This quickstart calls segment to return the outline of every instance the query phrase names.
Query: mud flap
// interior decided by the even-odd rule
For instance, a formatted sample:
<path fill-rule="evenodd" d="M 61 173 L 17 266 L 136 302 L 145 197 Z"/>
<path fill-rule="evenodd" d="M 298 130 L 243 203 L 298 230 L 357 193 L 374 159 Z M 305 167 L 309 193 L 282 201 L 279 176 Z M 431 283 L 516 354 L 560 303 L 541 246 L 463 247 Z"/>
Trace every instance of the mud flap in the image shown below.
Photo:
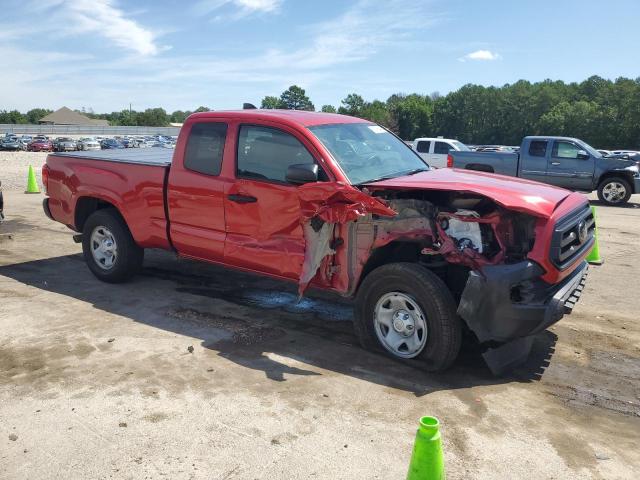
<path fill-rule="evenodd" d="M 497 376 L 501 375 L 519 365 L 524 364 L 530 353 L 532 347 L 534 336 L 529 336 L 516 339 L 506 343 L 496 348 L 490 348 L 482 354 L 484 359 L 492 373 Z"/>

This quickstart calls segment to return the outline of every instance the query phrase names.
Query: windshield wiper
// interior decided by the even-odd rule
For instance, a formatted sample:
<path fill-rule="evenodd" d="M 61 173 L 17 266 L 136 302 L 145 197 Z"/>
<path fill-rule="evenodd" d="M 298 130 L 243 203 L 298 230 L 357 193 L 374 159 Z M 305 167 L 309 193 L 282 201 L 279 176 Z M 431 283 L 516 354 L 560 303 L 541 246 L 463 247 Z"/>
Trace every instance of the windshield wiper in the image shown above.
<path fill-rule="evenodd" d="M 429 168 L 422 167 L 411 170 L 407 172 L 397 172 L 358 183 L 357 185 L 367 184 L 394 178 L 405 176 L 413 175 L 417 173 L 425 171 L 429 171 Z"/>
<path fill-rule="evenodd" d="M 416 174 L 422 172 L 431 170 L 428 168 L 420 167 L 422 168 L 417 168 L 408 172 L 408 173 L 403 174 L 404 176 L 408 176 Z"/>

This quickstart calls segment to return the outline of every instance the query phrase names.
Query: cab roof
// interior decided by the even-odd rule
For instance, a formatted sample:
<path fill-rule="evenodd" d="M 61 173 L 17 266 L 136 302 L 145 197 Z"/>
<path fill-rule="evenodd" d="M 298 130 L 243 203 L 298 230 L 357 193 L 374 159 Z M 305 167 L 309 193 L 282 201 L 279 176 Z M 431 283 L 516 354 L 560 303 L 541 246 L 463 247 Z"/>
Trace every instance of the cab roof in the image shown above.
<path fill-rule="evenodd" d="M 286 124 L 292 124 L 305 127 L 320 125 L 352 123 L 373 123 L 371 121 L 345 115 L 329 113 L 297 110 L 261 109 L 246 109 L 248 110 L 225 111 L 215 111 L 195 113 L 189 116 L 190 120 L 217 118 L 240 119 L 244 121 L 249 121 L 258 119 L 271 120 L 277 120 Z"/>

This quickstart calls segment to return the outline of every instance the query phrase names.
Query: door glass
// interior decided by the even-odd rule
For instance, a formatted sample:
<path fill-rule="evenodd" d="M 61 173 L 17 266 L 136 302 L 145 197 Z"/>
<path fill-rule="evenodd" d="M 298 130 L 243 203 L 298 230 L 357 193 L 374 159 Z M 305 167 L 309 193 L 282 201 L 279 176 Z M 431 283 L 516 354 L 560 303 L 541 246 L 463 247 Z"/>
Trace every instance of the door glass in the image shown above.
<path fill-rule="evenodd" d="M 434 149 L 434 154 L 448 154 L 451 147 L 449 144 L 442 142 L 435 142 Z"/>
<path fill-rule="evenodd" d="M 531 141 L 529 149 L 529 155 L 537 157 L 546 157 L 547 141 L 537 141 Z"/>
<path fill-rule="evenodd" d="M 565 141 L 555 141 L 554 146 L 552 152 L 553 157 L 557 158 L 578 159 L 578 152 L 582 149 L 572 143 Z"/>
<path fill-rule="evenodd" d="M 418 141 L 417 144 L 416 148 L 417 152 L 422 153 L 429 153 L 430 146 L 431 142 L 429 141 Z"/>
<path fill-rule="evenodd" d="M 237 177 L 242 178 L 258 179 L 282 182 L 286 182 L 286 175 L 288 167 L 295 164 L 311 164 L 315 163 L 314 159 L 301 142 L 291 135 L 280 130 L 272 128 L 259 126 L 241 126 L 239 136 L 237 156 Z"/>
<path fill-rule="evenodd" d="M 227 129 L 227 124 L 221 123 L 211 123 L 207 122 L 194 124 L 191 129 L 188 140 L 185 154 L 184 165 L 186 169 L 209 175 L 219 175 L 220 173 Z"/>

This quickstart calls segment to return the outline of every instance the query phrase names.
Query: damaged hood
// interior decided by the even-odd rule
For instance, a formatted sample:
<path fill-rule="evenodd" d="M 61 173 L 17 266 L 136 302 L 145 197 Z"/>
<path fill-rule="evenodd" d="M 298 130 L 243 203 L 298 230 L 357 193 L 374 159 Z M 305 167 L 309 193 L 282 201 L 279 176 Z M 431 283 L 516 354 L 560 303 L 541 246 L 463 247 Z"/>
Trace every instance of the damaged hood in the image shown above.
<path fill-rule="evenodd" d="M 491 199 L 505 208 L 526 213 L 540 217 L 549 218 L 560 203 L 573 192 L 564 189 L 533 181 L 500 175 L 459 169 L 443 168 L 371 183 L 364 185 L 370 190 L 418 189 L 474 193 Z"/>

